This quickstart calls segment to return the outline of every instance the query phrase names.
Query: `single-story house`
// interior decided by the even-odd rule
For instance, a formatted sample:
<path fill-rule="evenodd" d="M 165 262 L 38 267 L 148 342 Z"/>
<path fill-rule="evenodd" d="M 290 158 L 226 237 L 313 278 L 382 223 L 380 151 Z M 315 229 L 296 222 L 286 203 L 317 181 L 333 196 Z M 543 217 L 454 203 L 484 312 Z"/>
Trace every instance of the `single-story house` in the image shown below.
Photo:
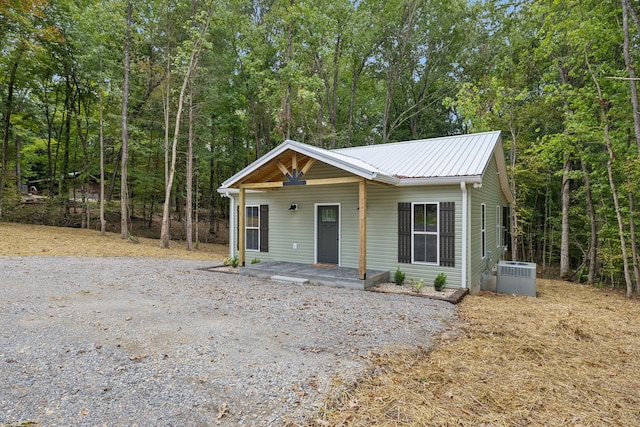
<path fill-rule="evenodd" d="M 491 269 L 503 257 L 507 234 L 509 206 L 513 199 L 509 189 L 500 131 L 480 133 L 330 150 L 288 140 L 223 182 L 218 192 L 230 198 L 230 257 L 237 256 L 242 266 L 249 259 L 257 258 L 261 261 L 285 261 L 309 264 L 331 264 L 358 269 L 358 278 L 365 281 L 368 268 L 390 272 L 391 278 L 398 267 L 409 277 L 430 284 L 439 273 L 446 273 L 448 287 L 468 287 L 479 284 L 483 272 Z"/>

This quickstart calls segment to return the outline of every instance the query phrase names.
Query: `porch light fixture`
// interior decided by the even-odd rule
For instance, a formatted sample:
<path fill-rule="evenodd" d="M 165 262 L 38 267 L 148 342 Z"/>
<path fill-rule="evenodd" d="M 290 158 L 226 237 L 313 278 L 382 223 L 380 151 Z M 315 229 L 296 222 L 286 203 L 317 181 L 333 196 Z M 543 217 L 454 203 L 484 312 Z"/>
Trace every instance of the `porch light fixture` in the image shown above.
<path fill-rule="evenodd" d="M 289 208 L 290 211 L 297 211 L 298 209 L 298 205 L 296 203 L 292 203 Z"/>

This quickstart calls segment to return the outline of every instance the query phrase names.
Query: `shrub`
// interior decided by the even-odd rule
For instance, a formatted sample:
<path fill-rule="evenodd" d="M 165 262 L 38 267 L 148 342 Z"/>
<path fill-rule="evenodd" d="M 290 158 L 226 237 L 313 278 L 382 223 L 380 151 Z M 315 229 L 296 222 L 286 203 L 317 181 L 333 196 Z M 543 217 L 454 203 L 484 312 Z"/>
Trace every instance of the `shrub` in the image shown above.
<path fill-rule="evenodd" d="M 444 273 L 440 273 L 434 280 L 434 289 L 439 292 L 443 290 L 446 285 L 446 276 Z"/>
<path fill-rule="evenodd" d="M 413 288 L 414 292 L 419 293 L 424 288 L 425 284 L 424 279 L 420 279 L 420 280 L 413 283 Z"/>
<path fill-rule="evenodd" d="M 403 284 L 405 280 L 406 274 L 399 269 L 401 268 L 398 267 L 394 275 L 393 281 L 396 285 L 400 286 L 403 285 Z"/>
<path fill-rule="evenodd" d="M 262 261 L 258 258 L 254 258 L 253 260 L 252 258 L 251 264 L 257 264 L 261 262 Z"/>
<path fill-rule="evenodd" d="M 224 264 L 225 265 L 235 268 L 239 265 L 239 260 L 237 256 L 233 256 L 235 257 L 225 259 Z"/>

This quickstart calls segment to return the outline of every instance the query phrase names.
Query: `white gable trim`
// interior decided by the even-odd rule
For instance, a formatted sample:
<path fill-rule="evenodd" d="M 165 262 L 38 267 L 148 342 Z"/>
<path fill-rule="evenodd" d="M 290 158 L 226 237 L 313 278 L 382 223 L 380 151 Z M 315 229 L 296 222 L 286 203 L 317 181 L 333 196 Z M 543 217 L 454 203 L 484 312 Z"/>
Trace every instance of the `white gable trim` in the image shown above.
<path fill-rule="evenodd" d="M 354 158 L 327 150 L 290 140 L 286 141 L 234 175 L 222 183 L 220 189 L 228 188 L 234 185 L 242 178 L 258 169 L 286 151 L 291 150 L 300 154 L 308 156 L 322 162 L 343 170 L 352 174 L 366 179 L 379 181 L 391 184 L 396 184 L 398 180 L 395 178 L 387 176 L 376 168 L 366 163 Z"/>

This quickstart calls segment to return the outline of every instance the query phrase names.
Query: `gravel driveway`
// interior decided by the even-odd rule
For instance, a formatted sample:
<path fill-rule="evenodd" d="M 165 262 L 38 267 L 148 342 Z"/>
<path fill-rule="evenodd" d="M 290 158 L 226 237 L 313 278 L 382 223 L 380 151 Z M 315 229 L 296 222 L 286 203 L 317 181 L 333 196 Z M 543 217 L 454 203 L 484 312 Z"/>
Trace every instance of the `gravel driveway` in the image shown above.
<path fill-rule="evenodd" d="M 149 426 L 276 425 L 301 422 L 321 404 L 334 380 L 353 381 L 366 370 L 368 357 L 392 345 L 429 345 L 432 338 L 455 318 L 456 308 L 449 303 L 401 295 L 382 294 L 327 287 L 274 282 L 200 270 L 215 263 L 142 258 L 0 257 L 0 425 L 27 423 L 50 426 L 63 425 Z"/>

